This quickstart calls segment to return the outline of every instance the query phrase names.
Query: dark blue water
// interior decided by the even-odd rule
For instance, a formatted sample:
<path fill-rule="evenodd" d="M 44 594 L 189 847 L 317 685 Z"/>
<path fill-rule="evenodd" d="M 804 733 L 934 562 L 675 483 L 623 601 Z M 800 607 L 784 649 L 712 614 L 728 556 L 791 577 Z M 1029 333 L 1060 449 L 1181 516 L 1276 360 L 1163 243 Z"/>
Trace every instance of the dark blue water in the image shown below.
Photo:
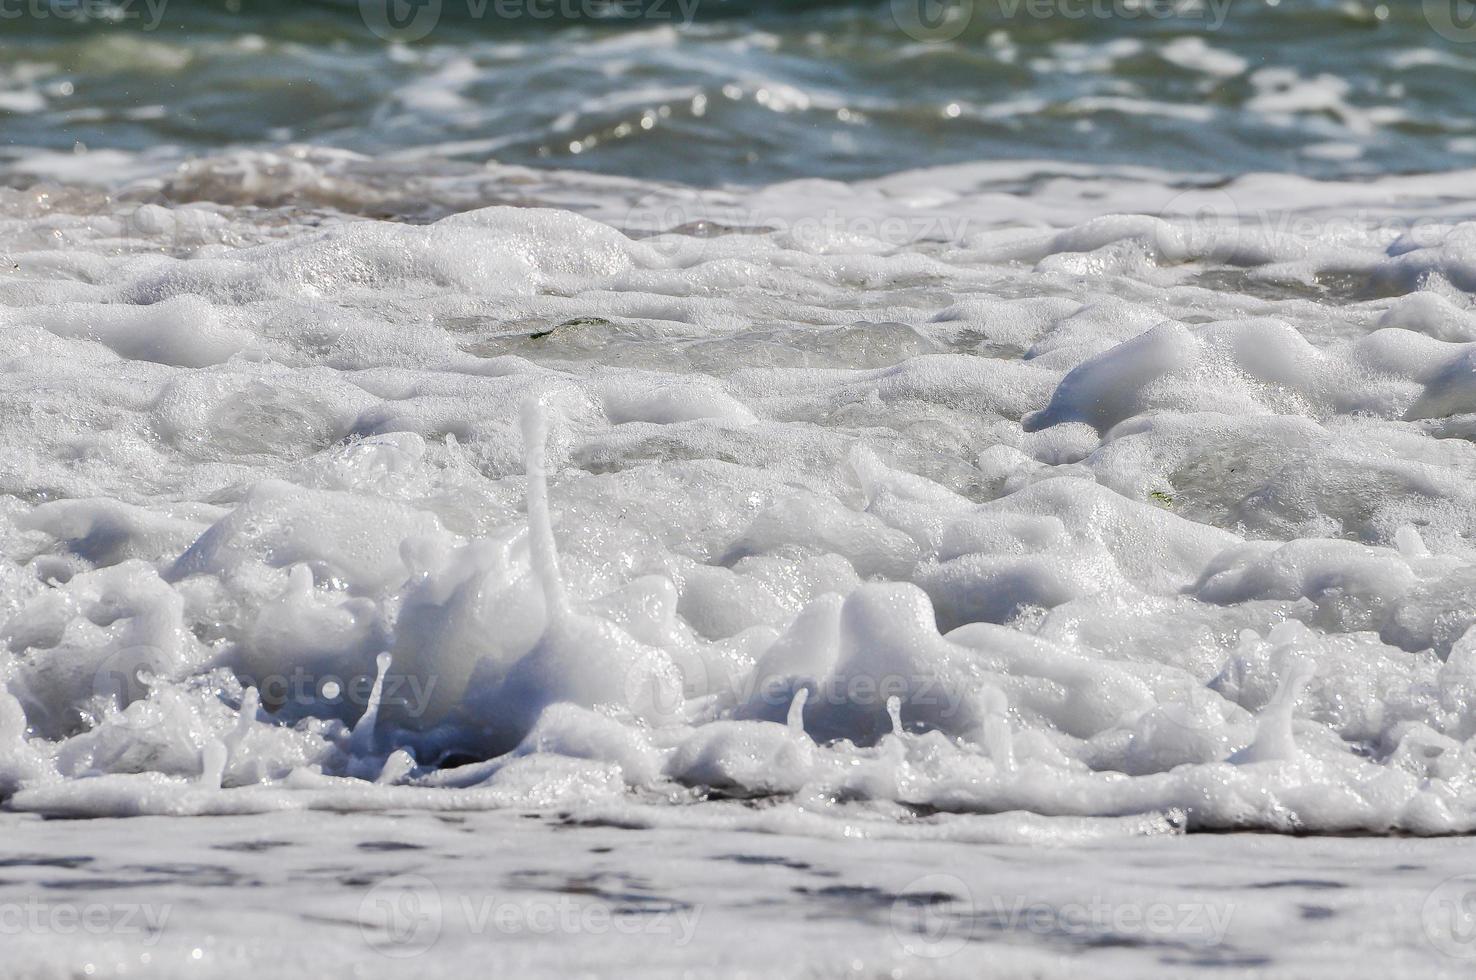
<path fill-rule="evenodd" d="M 1468 97 L 1476 72 L 1476 32 L 1465 0 L 1419 3 L 1132 0 L 898 0 L 880 3 L 741 3 L 707 0 L 379 0 L 335 2 L 0 0 L 0 153 L 13 160 L 39 149 L 106 148 L 180 155 L 293 143 L 335 146 L 377 155 L 403 153 L 570 168 L 694 183 L 763 183 L 802 175 L 851 179 L 932 164 L 993 159 L 1044 159 L 1148 165 L 1183 171 L 1226 173 L 1268 170 L 1324 175 L 1448 170 L 1476 163 L 1476 127 Z"/>

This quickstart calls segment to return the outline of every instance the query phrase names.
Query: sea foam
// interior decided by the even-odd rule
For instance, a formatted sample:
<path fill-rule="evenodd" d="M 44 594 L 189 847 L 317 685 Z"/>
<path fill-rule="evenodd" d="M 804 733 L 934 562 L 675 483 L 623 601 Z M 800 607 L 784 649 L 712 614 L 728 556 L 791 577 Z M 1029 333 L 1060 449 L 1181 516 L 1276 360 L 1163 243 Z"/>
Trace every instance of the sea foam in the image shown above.
<path fill-rule="evenodd" d="M 61 190 L 0 191 L 7 251 L 0 423 L 13 465 L 0 475 L 0 787 L 10 808 L 67 814 L 238 813 L 287 808 L 454 809 L 785 797 L 822 820 L 835 807 L 1150 819 L 1193 828 L 1440 833 L 1476 829 L 1472 750 L 1475 424 L 1469 296 L 1476 251 L 1450 176 L 1342 184 L 1252 176 L 1209 190 L 1146 171 L 1049 173 L 1000 165 L 710 192 L 506 168 L 425 178 L 425 202 L 451 215 L 426 225 L 356 216 L 383 206 L 368 158 L 304 150 L 295 161 L 300 209 L 252 208 L 249 180 L 210 206 L 173 201 L 183 179 L 225 181 L 265 164 L 250 152 L 130 186 L 114 197 Z M 501 186 L 545 207 L 477 206 Z"/>

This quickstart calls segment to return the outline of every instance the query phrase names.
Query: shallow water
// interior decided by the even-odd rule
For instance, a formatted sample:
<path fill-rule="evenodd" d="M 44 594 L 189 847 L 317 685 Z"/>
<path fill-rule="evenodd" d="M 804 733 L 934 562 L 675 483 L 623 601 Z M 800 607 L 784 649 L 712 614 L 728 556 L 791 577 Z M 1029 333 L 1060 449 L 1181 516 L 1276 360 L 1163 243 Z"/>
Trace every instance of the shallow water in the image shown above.
<path fill-rule="evenodd" d="M 526 975 L 773 976 L 1014 977 L 1244 975 L 1287 977 L 1459 976 L 1472 950 L 1468 934 L 1453 930 L 1448 905 L 1464 885 L 1443 866 L 1466 864 L 1466 842 L 1221 836 L 1122 838 L 1117 827 L 1078 828 L 1066 836 L 1000 834 L 984 817 L 957 820 L 953 844 L 867 837 L 861 825 L 846 840 L 797 836 L 776 811 L 767 823 L 729 811 L 643 824 L 640 814 L 567 811 L 426 815 L 263 815 L 188 822 L 155 818 L 88 823 L 106 847 L 89 847 L 73 825 L 6 815 L 0 828 L 27 848 L 5 858 L 0 907 L 7 908 L 7 968 L 13 976 L 230 976 L 258 968 L 290 976 L 412 976 L 484 972 L 491 961 Z M 1202 880 L 1185 882 L 1186 866 Z"/>

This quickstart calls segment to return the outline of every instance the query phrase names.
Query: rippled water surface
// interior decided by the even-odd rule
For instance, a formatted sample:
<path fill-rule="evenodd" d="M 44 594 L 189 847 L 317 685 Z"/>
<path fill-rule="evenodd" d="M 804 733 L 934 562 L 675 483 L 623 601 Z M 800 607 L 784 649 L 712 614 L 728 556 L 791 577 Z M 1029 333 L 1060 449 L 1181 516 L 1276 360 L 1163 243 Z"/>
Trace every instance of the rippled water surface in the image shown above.
<path fill-rule="evenodd" d="M 1321 175 L 1430 171 L 1470 165 L 1476 158 L 1476 131 L 1466 97 L 1476 64 L 1476 27 L 1465 26 L 1461 0 L 1418 2 L 1207 0 L 899 0 L 888 3 L 752 3 L 717 0 L 423 0 L 252 2 L 136 0 L 82 24 L 67 12 L 102 6 L 57 0 L 9 0 L 14 9 L 50 12 L 8 20 L 0 56 L 0 104 L 7 155 L 83 146 L 182 155 L 303 140 L 374 154 L 407 153 L 563 167 L 708 185 L 730 181 L 754 184 L 807 175 L 853 180 L 931 164 L 1034 158 L 1159 165 L 1181 170 L 1235 173 L 1266 169 Z M 391 45 L 388 12 L 399 11 L 413 44 Z"/>

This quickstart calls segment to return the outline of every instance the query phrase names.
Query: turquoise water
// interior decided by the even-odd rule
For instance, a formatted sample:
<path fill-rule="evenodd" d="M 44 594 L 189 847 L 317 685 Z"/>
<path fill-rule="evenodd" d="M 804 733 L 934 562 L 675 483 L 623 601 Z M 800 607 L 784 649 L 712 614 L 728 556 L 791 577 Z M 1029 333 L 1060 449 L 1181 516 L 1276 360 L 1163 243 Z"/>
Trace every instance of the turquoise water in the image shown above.
<path fill-rule="evenodd" d="M 0 160 L 80 147 L 185 156 L 304 142 L 380 155 L 409 152 L 469 161 L 499 161 L 713 185 L 722 182 L 761 184 L 804 175 L 850 180 L 941 163 L 1021 159 L 1147 164 L 1174 170 L 1231 174 L 1264 170 L 1326 176 L 1443 171 L 1476 164 L 1476 124 L 1468 105 L 1476 48 L 1467 0 L 1395 3 L 1232 0 L 898 0 L 886 3 L 734 3 L 711 0 L 414 0 L 343 2 L 4 0 L 0 7 Z M 384 2 L 407 32 L 389 29 Z"/>

